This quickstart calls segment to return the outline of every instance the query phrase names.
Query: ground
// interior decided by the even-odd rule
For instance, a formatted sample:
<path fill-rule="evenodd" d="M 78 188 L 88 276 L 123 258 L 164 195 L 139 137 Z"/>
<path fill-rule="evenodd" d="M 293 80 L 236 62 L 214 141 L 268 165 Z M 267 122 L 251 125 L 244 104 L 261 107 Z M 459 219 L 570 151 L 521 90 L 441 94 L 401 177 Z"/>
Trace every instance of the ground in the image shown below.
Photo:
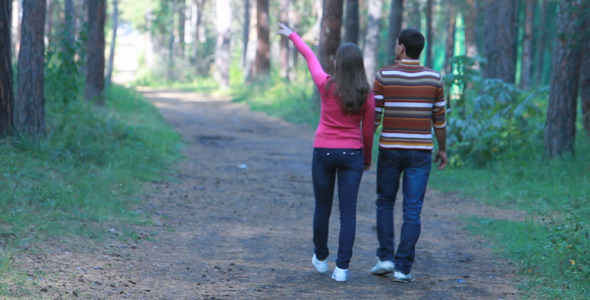
<path fill-rule="evenodd" d="M 14 267 L 32 278 L 31 299 L 373 299 L 517 299 L 518 293 L 514 266 L 494 253 L 488 242 L 463 230 L 462 216 L 479 216 L 520 218 L 519 214 L 484 206 L 472 200 L 431 190 L 427 192 L 422 216 L 423 228 L 417 247 L 417 257 L 412 273 L 416 281 L 406 284 L 393 282 L 391 276 L 372 276 L 369 271 L 376 261 L 375 200 L 375 168 L 364 173 L 358 201 L 356 238 L 348 283 L 333 282 L 328 274 L 317 274 L 311 264 L 313 252 L 311 229 L 314 202 L 310 169 L 314 128 L 293 124 L 249 110 L 247 106 L 224 99 L 186 92 L 142 89 L 142 93 L 158 107 L 166 120 L 187 141 L 183 151 L 184 159 L 171 169 L 176 170 L 173 182 L 147 183 L 148 192 L 138 208 L 152 216 L 153 223 L 135 228 L 140 238 L 126 242 L 113 238 L 101 243 L 89 242 L 75 245 L 53 244 L 44 245 L 42 250 L 27 252 L 15 258 Z M 331 220 L 329 268 L 333 269 L 338 237 L 338 210 L 335 204 Z M 396 222 L 401 219 L 400 208 L 396 203 Z M 432 176 L 445 176 L 443 171 L 433 170 Z M 113 236 L 119 230 L 112 227 Z"/>

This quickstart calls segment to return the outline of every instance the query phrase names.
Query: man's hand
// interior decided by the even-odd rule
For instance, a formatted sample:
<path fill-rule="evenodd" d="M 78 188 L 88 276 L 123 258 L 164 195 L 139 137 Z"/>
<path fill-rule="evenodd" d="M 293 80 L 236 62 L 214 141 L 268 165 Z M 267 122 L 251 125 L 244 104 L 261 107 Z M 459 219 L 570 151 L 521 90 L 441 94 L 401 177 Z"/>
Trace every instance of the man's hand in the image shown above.
<path fill-rule="evenodd" d="M 447 155 L 446 151 L 437 151 L 435 158 L 435 163 L 437 163 L 440 161 L 438 168 L 440 170 L 444 170 L 447 164 Z"/>

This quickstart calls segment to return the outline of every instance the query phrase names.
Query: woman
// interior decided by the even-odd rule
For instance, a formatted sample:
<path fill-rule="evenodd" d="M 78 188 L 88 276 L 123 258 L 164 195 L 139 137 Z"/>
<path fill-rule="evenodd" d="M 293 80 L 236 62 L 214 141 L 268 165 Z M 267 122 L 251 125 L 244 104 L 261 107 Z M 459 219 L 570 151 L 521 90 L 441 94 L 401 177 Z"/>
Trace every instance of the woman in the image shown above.
<path fill-rule="evenodd" d="M 321 99 L 321 107 L 320 120 L 315 134 L 312 167 L 312 173 L 315 201 L 315 209 L 313 223 L 313 240 L 315 248 L 312 263 L 318 272 L 323 273 L 328 271 L 327 261 L 329 250 L 327 245 L 329 222 L 332 206 L 335 182 L 338 177 L 338 189 L 340 217 L 340 229 L 338 254 L 332 278 L 337 281 L 346 281 L 355 237 L 357 196 L 363 170 L 370 169 L 374 129 L 374 98 L 366 77 L 362 53 L 358 46 L 350 43 L 340 46 L 337 51 L 334 64 L 335 68 L 334 76 L 327 74 L 322 68 L 317 58 L 312 51 L 299 36 L 285 25 L 281 23 L 279 33 L 291 39 L 298 50 L 305 58 L 313 80 L 319 91 Z"/>

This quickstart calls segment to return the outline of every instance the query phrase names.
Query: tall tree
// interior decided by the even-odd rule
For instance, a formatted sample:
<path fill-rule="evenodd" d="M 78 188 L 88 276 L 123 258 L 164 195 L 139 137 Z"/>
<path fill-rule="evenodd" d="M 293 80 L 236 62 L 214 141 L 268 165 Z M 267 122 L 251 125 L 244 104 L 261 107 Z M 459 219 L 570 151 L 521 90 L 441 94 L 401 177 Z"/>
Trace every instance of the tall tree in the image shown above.
<path fill-rule="evenodd" d="M 378 52 L 380 41 L 379 36 L 383 2 L 382 0 L 369 0 L 368 17 L 366 39 L 366 45 L 364 48 L 364 60 L 368 81 L 373 82 L 377 70 Z"/>
<path fill-rule="evenodd" d="M 14 128 L 13 114 L 14 102 L 13 74 L 11 58 L 11 52 L 12 48 L 11 41 L 11 33 L 12 1 L 0 1 L 0 137 L 11 133 Z"/>
<path fill-rule="evenodd" d="M 334 68 L 334 58 L 341 41 L 341 31 L 343 11 L 343 0 L 325 0 L 323 4 L 323 9 L 321 25 L 319 51 L 319 60 L 324 70 L 329 74 L 333 74 Z"/>
<path fill-rule="evenodd" d="M 270 74 L 270 39 L 269 16 L 269 0 L 257 0 L 257 40 L 256 63 L 256 78 L 264 77 L 268 77 Z"/>
<path fill-rule="evenodd" d="M 96 101 L 97 104 L 104 105 L 105 71 L 105 31 L 104 31 L 106 16 L 106 0 L 95 0 L 87 2 L 87 7 L 88 25 L 89 29 L 88 33 L 87 52 L 86 80 L 85 89 L 85 99 L 89 101 Z"/>
<path fill-rule="evenodd" d="M 524 27 L 524 32 L 522 54 L 522 60 L 520 80 L 520 87 L 527 89 L 530 85 L 532 66 L 532 61 L 533 59 L 532 52 L 533 36 L 532 38 L 533 30 L 534 14 L 535 4 L 535 0 L 526 0 L 525 22 Z"/>
<path fill-rule="evenodd" d="M 251 15 L 251 7 L 250 0 L 244 0 L 244 25 L 242 42 L 243 42 L 242 62 L 242 66 L 245 67 L 247 66 L 247 60 L 248 46 L 250 37 Z"/>
<path fill-rule="evenodd" d="M 216 13 L 217 25 L 216 23 L 217 31 L 217 40 L 215 54 L 215 63 L 219 78 L 221 87 L 225 88 L 229 87 L 229 77 L 230 55 L 231 24 L 231 5 L 230 0 L 217 0 Z"/>
<path fill-rule="evenodd" d="M 17 132 L 22 135 L 38 136 L 44 134 L 45 130 L 44 72 L 44 53 L 45 49 L 44 38 L 44 32 L 46 12 L 46 0 L 23 0 L 21 46 L 18 59 L 18 73 L 17 77 L 18 83 L 14 119 Z"/>
<path fill-rule="evenodd" d="M 289 58 L 290 50 L 289 48 L 290 42 L 288 38 L 282 35 L 281 34 L 280 47 L 280 76 L 284 78 L 289 78 L 290 69 L 289 62 Z M 280 0 L 280 22 L 286 24 L 290 25 L 289 22 L 290 0 Z"/>
<path fill-rule="evenodd" d="M 551 79 L 550 94 L 544 136 L 544 147 L 549 157 L 556 157 L 568 153 L 574 153 L 576 126 L 576 114 L 578 91 L 580 75 L 580 66 L 582 59 L 582 41 L 580 37 L 584 35 L 583 19 L 584 4 L 580 1 L 562 0 L 560 2 L 557 24 L 557 41 L 553 53 L 553 69 Z"/>
<path fill-rule="evenodd" d="M 250 15 L 249 30 L 248 42 L 244 45 L 247 46 L 245 56 L 245 80 L 249 82 L 253 81 L 256 77 L 257 72 L 256 69 L 256 63 L 257 41 L 257 22 L 251 20 L 257 20 L 257 5 L 251 2 L 250 9 Z"/>
<path fill-rule="evenodd" d="M 450 61 L 454 56 L 455 40 L 456 26 L 457 10 L 455 0 L 446 0 L 446 4 L 445 6 L 447 10 L 448 21 L 447 26 L 447 36 L 445 44 L 445 56 L 444 69 L 446 74 L 450 74 L 452 71 L 452 65 Z"/>
<path fill-rule="evenodd" d="M 20 48 L 21 27 L 22 21 L 22 2 L 19 0 L 13 0 L 13 7 L 12 5 L 13 15 L 15 19 L 14 22 L 16 26 L 15 33 L 13 39 L 13 55 L 18 56 Z"/>
<path fill-rule="evenodd" d="M 433 67 L 433 56 L 432 52 L 433 46 L 433 38 L 434 34 L 433 25 L 433 0 L 427 0 L 426 9 L 426 52 L 426 59 L 425 63 L 426 67 L 431 68 Z"/>
<path fill-rule="evenodd" d="M 466 12 L 467 16 L 465 19 L 465 45 L 466 55 L 470 57 L 476 57 L 479 53 L 479 49 L 477 41 L 477 38 L 480 34 L 480 28 L 478 23 L 479 15 L 479 7 L 481 0 L 467 0 L 468 11 Z"/>
<path fill-rule="evenodd" d="M 345 42 L 353 43 L 358 45 L 359 35 L 359 0 L 346 0 L 346 6 L 345 29 Z"/>
<path fill-rule="evenodd" d="M 485 43 L 486 56 L 488 61 L 484 71 L 487 78 L 498 78 L 507 83 L 515 83 L 516 62 L 514 45 L 516 41 L 515 20 L 515 10 L 516 6 L 514 0 L 486 0 L 485 33 Z"/>
<path fill-rule="evenodd" d="M 179 2 L 178 5 L 177 9 L 178 19 L 178 49 L 180 57 L 183 58 L 185 57 L 185 46 L 186 48 L 185 35 L 186 13 L 186 0 L 176 0 Z"/>
<path fill-rule="evenodd" d="M 299 32 L 300 17 L 295 0 L 290 0 L 290 7 L 292 8 L 289 12 L 289 22 L 290 28 L 292 28 L 295 32 Z M 290 60 L 289 62 L 291 69 L 294 69 L 297 64 L 298 54 L 298 50 L 290 43 Z M 289 72 L 289 80 L 295 80 L 298 72 Z"/>
<path fill-rule="evenodd" d="M 165 28 L 162 32 L 169 30 L 168 49 L 167 53 L 168 55 L 166 67 L 166 78 L 169 80 L 173 80 L 175 76 L 174 59 L 174 48 L 176 37 L 174 26 L 176 13 L 177 2 L 176 0 L 170 1 L 163 0 L 162 3 L 164 6 L 167 2 L 170 8 L 168 16 L 168 23 L 170 26 L 161 25 Z"/>
<path fill-rule="evenodd" d="M 194 31 L 194 41 L 192 57 L 192 61 L 195 66 L 199 65 L 200 58 L 199 51 L 199 44 L 204 37 L 201 35 L 202 29 L 204 5 L 205 0 L 194 0 L 194 4 L 196 8 L 195 14 Z M 245 0 L 248 1 L 250 0 Z"/>
<path fill-rule="evenodd" d="M 72 49 L 74 48 L 75 38 L 75 19 L 76 21 L 75 12 L 75 7 L 74 0 L 65 0 L 64 19 L 65 17 L 65 30 L 67 46 Z"/>
<path fill-rule="evenodd" d="M 115 54 L 116 43 L 118 24 L 119 13 L 118 8 L 118 0 L 113 0 L 112 27 L 112 32 L 111 41 L 107 71 L 106 82 L 107 85 L 110 85 L 113 71 L 114 58 Z"/>
<path fill-rule="evenodd" d="M 391 5 L 389 23 L 389 27 L 388 38 L 389 36 L 387 51 L 387 64 L 393 64 L 395 60 L 395 51 L 396 41 L 402 26 L 404 5 L 404 0 L 392 0 Z"/>
<path fill-rule="evenodd" d="M 535 80 L 537 84 L 542 84 L 545 58 L 547 33 L 545 31 L 546 27 L 547 29 L 546 23 L 548 0 L 542 0 L 541 7 L 541 11 L 539 23 L 539 27 L 535 31 L 538 37 L 538 43 L 535 48 L 537 52 L 536 58 L 536 62 L 534 66 L 535 70 Z"/>
<path fill-rule="evenodd" d="M 590 43 L 586 43 L 583 56 L 583 61 L 581 69 L 580 82 L 580 89 L 582 112 L 582 119 L 583 127 L 586 133 L 586 134 L 590 135 Z"/>
<path fill-rule="evenodd" d="M 53 37 L 53 31 L 54 25 L 53 27 L 54 22 L 53 17 L 55 5 L 55 0 L 45 0 L 47 1 L 46 16 L 46 20 L 45 29 L 44 31 L 46 36 L 50 42 Z"/>
<path fill-rule="evenodd" d="M 583 44 L 584 46 L 582 57 L 583 60 L 581 64 L 580 71 L 580 91 L 582 111 L 582 119 L 583 127 L 586 133 L 586 134 L 590 135 L 590 37 L 588 32 L 586 32 L 585 41 Z M 590 28 L 590 13 L 586 11 L 586 15 L 584 28 Z"/>

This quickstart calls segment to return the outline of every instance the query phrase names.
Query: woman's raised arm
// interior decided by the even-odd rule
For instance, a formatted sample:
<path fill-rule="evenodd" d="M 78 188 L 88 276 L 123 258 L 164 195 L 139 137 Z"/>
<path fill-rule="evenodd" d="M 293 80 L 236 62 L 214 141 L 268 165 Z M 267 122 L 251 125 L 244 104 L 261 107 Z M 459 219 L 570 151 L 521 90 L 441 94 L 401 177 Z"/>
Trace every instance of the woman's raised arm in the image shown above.
<path fill-rule="evenodd" d="M 297 33 L 293 31 L 283 23 L 279 23 L 281 28 L 278 33 L 287 37 L 291 39 L 297 49 L 305 58 L 313 80 L 318 87 L 325 82 L 328 74 L 324 72 L 319 61 L 311 49 L 301 38 Z"/>

